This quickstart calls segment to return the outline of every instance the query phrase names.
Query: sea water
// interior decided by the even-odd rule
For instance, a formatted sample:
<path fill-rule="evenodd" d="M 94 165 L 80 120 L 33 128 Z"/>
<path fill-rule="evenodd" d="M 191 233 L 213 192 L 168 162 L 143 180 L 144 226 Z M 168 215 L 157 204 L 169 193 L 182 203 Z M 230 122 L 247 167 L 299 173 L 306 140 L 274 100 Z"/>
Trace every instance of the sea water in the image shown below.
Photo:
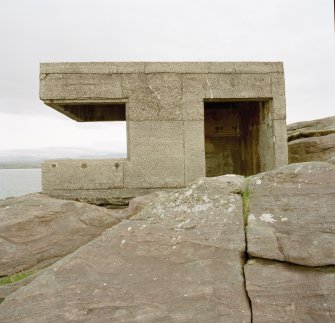
<path fill-rule="evenodd" d="M 3 198 L 18 196 L 30 193 L 37 192 L 41 192 L 41 169 L 37 168 L 32 169 L 0 169 L 0 199 L 5 199 Z"/>

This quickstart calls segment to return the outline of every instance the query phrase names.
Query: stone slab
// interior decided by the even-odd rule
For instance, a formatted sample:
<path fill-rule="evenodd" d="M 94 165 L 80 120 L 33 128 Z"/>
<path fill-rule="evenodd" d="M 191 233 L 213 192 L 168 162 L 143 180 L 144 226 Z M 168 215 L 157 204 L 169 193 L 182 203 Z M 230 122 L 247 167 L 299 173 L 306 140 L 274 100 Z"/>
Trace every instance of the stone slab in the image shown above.
<path fill-rule="evenodd" d="M 296 163 L 314 161 L 326 161 L 334 156 L 335 156 L 335 133 L 323 136 L 303 138 L 291 141 L 288 144 L 289 159 L 289 163 Z"/>
<path fill-rule="evenodd" d="M 312 268 L 271 261 L 256 259 L 251 259 L 245 266 L 246 286 L 252 307 L 252 322 L 257 323 L 280 322 L 302 322 L 306 323 L 319 322 L 334 322 L 335 318 L 335 266 Z"/>
<path fill-rule="evenodd" d="M 44 270 L 40 270 L 32 274 L 21 280 L 8 284 L 0 285 L 0 303 L 7 297 L 11 294 L 15 292 L 22 287 L 27 285 L 28 284 L 41 274 L 43 271 Z"/>
<path fill-rule="evenodd" d="M 288 141 L 295 140 L 301 138 L 320 136 L 326 135 L 328 134 L 335 133 L 335 115 L 330 117 L 315 120 L 299 122 L 291 124 L 287 126 L 288 137 Z"/>
<path fill-rule="evenodd" d="M 10 275 L 20 271 L 37 269 L 42 268 L 54 262 L 75 250 L 86 243 L 100 235 L 103 231 L 119 222 L 113 215 L 113 211 L 83 203 L 54 199 L 42 194 L 30 194 L 20 197 L 7 199 L 0 202 L 0 276 Z"/>
<path fill-rule="evenodd" d="M 252 256 L 283 261 L 310 266 L 335 265 L 335 166 L 327 163 L 315 162 L 308 163 L 292 164 L 267 173 L 258 174 L 252 178 L 249 187 L 249 210 L 247 231 L 248 253 Z"/>
<path fill-rule="evenodd" d="M 45 190 L 45 194 L 49 195 L 51 197 L 86 202 L 97 205 L 102 205 L 120 207 L 127 206 L 131 200 L 136 197 L 145 195 L 153 193 L 160 190 L 164 191 L 169 189 L 159 188 L 123 188 L 121 189 L 103 189 L 101 190 L 97 189 L 89 190 L 91 189 L 78 190 L 74 189 L 66 190 L 63 189 Z"/>
<path fill-rule="evenodd" d="M 30 283 L 7 297 L 0 305 L 0 322 L 17 322 L 21 320 L 36 322 L 58 321 L 63 322 L 76 321 L 103 322 L 219 322 L 223 320 L 230 322 L 250 322 L 250 309 L 244 286 L 242 268 L 245 246 L 241 196 L 234 194 L 241 191 L 245 182 L 242 177 L 224 177 L 212 179 L 202 179 L 185 189 L 168 193 L 160 193 L 159 198 L 151 202 L 129 221 L 125 220 L 98 238 L 57 263 Z"/>
<path fill-rule="evenodd" d="M 327 160 L 327 164 L 328 163 L 335 165 L 335 156 Z"/>

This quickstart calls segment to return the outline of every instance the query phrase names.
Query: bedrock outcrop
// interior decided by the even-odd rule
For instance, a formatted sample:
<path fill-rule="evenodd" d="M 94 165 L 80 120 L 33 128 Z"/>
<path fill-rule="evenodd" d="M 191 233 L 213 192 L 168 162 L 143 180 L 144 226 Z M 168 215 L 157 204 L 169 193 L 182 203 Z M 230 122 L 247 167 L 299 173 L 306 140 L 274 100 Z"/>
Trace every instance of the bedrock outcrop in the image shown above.
<path fill-rule="evenodd" d="M 113 211 L 84 203 L 65 200 L 54 199 L 42 194 L 30 194 L 20 197 L 7 199 L 0 202 L 0 276 L 9 275 L 21 271 L 38 269 L 46 266 L 54 262 L 77 249 L 79 247 L 100 235 L 106 229 L 118 223 Z"/>
<path fill-rule="evenodd" d="M 53 265 L 32 282 L 6 298 L 0 309 L 0 318 L 2 322 L 18 322 L 22 321 L 45 322 L 52 320 L 63 322 L 77 321 L 98 322 L 250 322 L 251 316 L 249 303 L 244 284 L 243 270 L 245 246 L 244 227 L 242 210 L 241 185 L 244 186 L 244 179 L 237 176 L 227 176 L 209 179 L 201 179 L 188 188 L 169 193 L 161 193 L 158 199 L 146 207 L 130 220 L 126 220 L 106 231 L 99 237 Z"/>
<path fill-rule="evenodd" d="M 85 203 L 52 198 L 43 194 L 36 193 L 0 201 L 0 277 L 13 274 L 22 271 L 32 271 L 46 267 L 72 252 L 81 246 L 101 235 L 102 232 L 125 219 L 129 219 L 157 198 L 158 194 L 154 193 L 132 199 L 127 209 L 108 209 Z"/>
<path fill-rule="evenodd" d="M 335 322 L 335 272 L 334 267 L 329 266 L 321 267 L 312 267 L 300 266 L 276 261 L 272 261 L 261 259 L 252 259 L 245 265 L 246 287 L 252 304 L 253 322 L 258 323 L 280 322 L 284 323 L 291 322 Z"/>
<path fill-rule="evenodd" d="M 252 178 L 249 187 L 249 210 L 247 230 L 248 252 L 251 256 L 288 262 L 309 266 L 335 265 L 335 165 L 319 162 L 309 162 L 311 163 L 292 164 L 267 173 L 259 174 Z"/>
<path fill-rule="evenodd" d="M 335 187 L 335 166 L 329 163 L 317 162 L 292 164 L 270 172 L 256 175 L 251 180 L 248 187 L 249 201 L 249 209 L 246 228 L 247 250 L 249 259 L 245 267 L 246 288 L 251 302 L 253 322 L 333 322 L 335 318 Z"/>
<path fill-rule="evenodd" d="M 313 161 L 326 161 L 335 156 L 335 116 L 322 119 L 315 120 L 295 123 L 287 126 L 288 142 L 288 151 L 289 163 L 295 163 Z"/>
<path fill-rule="evenodd" d="M 311 162 L 286 166 L 271 172 L 259 174 L 248 180 L 240 176 L 230 175 L 213 178 L 200 179 L 186 188 L 139 198 L 117 218 L 122 222 L 106 230 L 98 237 L 45 269 L 29 280 L 1 290 L 4 301 L 0 305 L 0 322 L 7 322 L 251 322 L 334 322 L 335 292 L 335 267 L 334 263 L 335 233 L 335 184 L 334 164 L 320 162 Z"/>

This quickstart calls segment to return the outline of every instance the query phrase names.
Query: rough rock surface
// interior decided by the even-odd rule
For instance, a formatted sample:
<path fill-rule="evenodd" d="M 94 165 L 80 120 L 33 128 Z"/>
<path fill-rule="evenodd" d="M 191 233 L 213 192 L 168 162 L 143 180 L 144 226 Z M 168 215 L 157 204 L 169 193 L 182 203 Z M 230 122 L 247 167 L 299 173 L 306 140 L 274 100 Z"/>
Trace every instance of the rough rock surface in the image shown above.
<path fill-rule="evenodd" d="M 253 256 L 262 258 L 273 259 L 310 266 L 335 265 L 335 166 L 328 163 L 309 162 L 311 163 L 292 164 L 270 172 L 256 175 L 251 181 L 249 188 L 249 210 L 247 231 L 248 253 Z"/>
<path fill-rule="evenodd" d="M 7 297 L 0 307 L 0 322 L 47 322 L 51 320 L 61 322 L 75 321 L 104 322 L 250 322 L 250 308 L 244 285 L 243 272 L 245 245 L 241 196 L 236 194 L 242 190 L 244 180 L 238 176 L 201 179 L 188 188 L 170 193 L 158 193 L 160 198 L 151 203 L 130 220 L 126 220 L 104 232 L 102 236 L 80 248 L 72 254 L 57 262 L 29 284 Z"/>
<path fill-rule="evenodd" d="M 327 160 L 327 164 L 328 163 L 335 165 L 335 156 Z"/>
<path fill-rule="evenodd" d="M 333 133 L 335 133 L 335 116 L 326 118 L 309 121 L 305 121 L 292 124 L 288 125 L 287 128 L 288 141 L 290 141 L 302 138 L 310 137 L 321 136 Z"/>
<path fill-rule="evenodd" d="M 316 137 L 303 138 L 289 142 L 288 144 L 289 156 L 289 163 L 293 163 L 313 161 L 326 161 L 335 155 L 335 133 L 327 135 Z"/>
<path fill-rule="evenodd" d="M 41 242 L 46 241 L 49 251 L 60 250 L 64 239 L 69 239 L 69 244 L 80 241 L 83 246 L 54 264 L 19 282 L 0 287 L 0 322 L 188 322 L 251 322 L 309 322 L 335 322 L 335 166 L 330 161 L 294 164 L 254 176 L 249 183 L 241 176 L 229 175 L 213 178 L 201 179 L 185 189 L 156 193 L 134 199 L 127 209 L 109 210 L 76 202 L 56 200 L 37 194 L 0 202 L 0 265 L 2 260 L 3 245 L 11 256 L 16 255 L 8 247 L 14 238 L 29 242 L 15 245 L 26 259 L 29 249 L 23 249 L 24 245 L 33 246 L 32 250 L 45 251 Z M 242 211 L 248 204 L 249 208 L 247 219 L 247 238 L 249 255 L 260 258 L 251 258 L 245 266 L 246 250 Z M 81 232 L 87 237 L 95 227 L 99 228 L 96 239 L 88 243 L 84 242 Z M 104 230 L 116 223 L 114 227 Z"/>
<path fill-rule="evenodd" d="M 326 161 L 335 155 L 335 116 L 332 117 L 304 122 L 300 122 L 293 124 L 287 126 L 288 142 L 288 153 L 289 163 L 293 163 L 313 161 Z"/>
<path fill-rule="evenodd" d="M 155 201 L 160 196 L 159 192 L 154 192 L 156 193 L 146 194 L 148 195 L 139 196 L 131 200 L 127 209 L 126 208 L 125 217 L 127 219 L 129 219 L 139 212 L 151 203 Z"/>
<path fill-rule="evenodd" d="M 155 200 L 159 197 L 159 192 L 156 192 L 136 197 L 130 200 L 128 207 L 122 208 L 112 209 L 108 207 L 113 213 L 113 215 L 117 220 L 121 221 L 127 219 L 129 219 L 142 210 L 142 209 Z M 111 205 L 111 207 L 115 207 L 115 205 Z"/>
<path fill-rule="evenodd" d="M 20 288 L 26 285 L 36 278 L 37 277 L 44 271 L 42 270 L 40 270 L 29 276 L 21 280 L 8 284 L 0 285 L 0 303 L 9 295 L 13 293 Z"/>
<path fill-rule="evenodd" d="M 0 276 L 9 275 L 24 270 L 42 268 L 72 252 L 84 244 L 98 236 L 106 229 L 118 223 L 113 214 L 113 210 L 109 210 L 99 207 L 83 203 L 65 200 L 54 199 L 42 194 L 31 194 L 20 197 L 7 199 L 0 202 Z"/>
<path fill-rule="evenodd" d="M 335 266 L 315 267 L 315 268 L 300 266 L 273 261 L 269 261 L 257 259 L 252 259 L 245 265 L 246 285 L 249 296 L 251 300 L 253 317 L 253 323 L 284 322 L 335 322 Z"/>

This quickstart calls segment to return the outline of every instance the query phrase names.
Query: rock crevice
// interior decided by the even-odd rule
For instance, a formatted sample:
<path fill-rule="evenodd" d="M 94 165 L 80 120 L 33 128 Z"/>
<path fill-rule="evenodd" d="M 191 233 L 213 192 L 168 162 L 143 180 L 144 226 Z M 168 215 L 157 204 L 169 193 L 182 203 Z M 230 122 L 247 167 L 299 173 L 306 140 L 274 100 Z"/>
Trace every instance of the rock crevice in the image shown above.
<path fill-rule="evenodd" d="M 247 291 L 252 303 L 252 317 L 254 322 L 280 322 L 297 321 L 310 322 L 333 322 L 335 314 L 335 212 L 335 189 L 334 185 L 335 175 L 335 167 L 327 163 L 317 162 L 309 163 L 293 164 L 268 173 L 259 174 L 253 177 L 249 185 L 249 199 L 248 222 L 246 228 L 247 251 L 249 259 L 244 267 Z"/>
<path fill-rule="evenodd" d="M 200 179 L 185 189 L 157 193 L 135 199 L 127 209 L 114 213 L 116 225 L 103 231 L 99 236 L 49 267 L 31 281 L 9 291 L 0 306 L 0 320 L 6 322 L 43 322 L 51 320 L 66 322 L 76 321 L 115 322 L 287 322 L 295 321 L 312 322 L 333 322 L 335 317 L 335 213 L 335 166 L 327 163 L 316 162 L 290 165 L 246 179 L 240 176 L 226 176 Z M 89 223 L 96 227 L 96 219 L 90 218 Z"/>

